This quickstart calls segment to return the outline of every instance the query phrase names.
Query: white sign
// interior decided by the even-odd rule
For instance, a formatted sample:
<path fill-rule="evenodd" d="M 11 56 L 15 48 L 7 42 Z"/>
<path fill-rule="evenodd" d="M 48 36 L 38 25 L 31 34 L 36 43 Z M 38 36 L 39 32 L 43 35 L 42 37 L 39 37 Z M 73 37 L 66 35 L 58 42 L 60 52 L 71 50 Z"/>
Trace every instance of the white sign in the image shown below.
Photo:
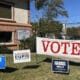
<path fill-rule="evenodd" d="M 17 36 L 18 40 L 22 40 L 26 39 L 30 37 L 30 30 L 17 30 Z"/>
<path fill-rule="evenodd" d="M 67 40 L 53 39 L 43 38 L 37 37 L 36 42 L 37 55 L 38 54 L 42 54 L 47 55 L 60 56 L 69 57 L 76 58 L 80 58 L 80 40 L 73 40 L 75 41 L 71 40 Z"/>
<path fill-rule="evenodd" d="M 18 63 L 29 62 L 31 61 L 31 57 L 30 50 L 16 50 L 18 51 L 13 51 L 13 55 L 14 63 Z"/>

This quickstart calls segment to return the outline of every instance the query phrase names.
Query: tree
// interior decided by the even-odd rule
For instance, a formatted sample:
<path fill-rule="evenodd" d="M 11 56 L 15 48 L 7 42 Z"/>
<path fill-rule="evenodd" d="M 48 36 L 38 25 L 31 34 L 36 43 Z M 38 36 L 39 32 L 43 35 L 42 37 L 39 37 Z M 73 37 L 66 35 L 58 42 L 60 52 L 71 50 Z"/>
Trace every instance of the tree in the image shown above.
<path fill-rule="evenodd" d="M 37 22 L 33 23 L 32 24 L 32 28 L 34 32 L 34 35 L 41 36 L 45 36 L 46 34 L 50 34 L 51 33 L 55 34 L 56 37 L 61 31 L 62 29 L 62 24 L 60 22 L 56 21 L 49 21 L 51 22 L 47 25 L 45 24 L 47 24 L 45 20 L 41 19 L 43 20 L 40 19 L 39 26 L 37 26 Z"/>
<path fill-rule="evenodd" d="M 45 33 L 55 33 L 57 35 L 60 31 L 61 27 L 60 26 L 62 25 L 57 21 L 54 20 L 60 15 L 63 16 L 68 17 L 67 11 L 64 9 L 64 5 L 62 1 L 63 0 L 35 0 L 35 5 L 37 10 L 41 10 L 42 8 L 43 12 L 42 10 L 43 14 L 44 17 L 40 18 L 39 21 L 38 20 L 35 26 L 32 26 L 36 29 L 33 31 L 37 32 L 37 35 L 41 34 L 42 36 L 42 34 L 45 35 Z M 39 16 L 39 15 L 40 14 L 36 15 Z M 58 28 L 59 26 L 60 28 Z"/>
<path fill-rule="evenodd" d="M 67 28 L 67 32 L 68 36 L 69 36 L 74 39 L 80 39 L 80 27 L 70 27 L 72 28 Z"/>
<path fill-rule="evenodd" d="M 37 10 L 39 10 L 43 8 L 44 7 L 47 0 L 35 0 L 35 6 Z"/>
<path fill-rule="evenodd" d="M 48 15 L 48 20 L 54 19 L 55 18 L 60 15 L 63 16 L 69 17 L 68 16 L 67 11 L 65 10 L 63 1 L 61 0 L 35 0 L 35 6 L 37 10 L 43 9 L 44 11 L 43 12 L 45 15 L 46 18 Z"/>
<path fill-rule="evenodd" d="M 61 16 L 66 16 L 67 17 L 68 16 L 66 11 L 65 10 L 63 6 L 65 5 L 63 4 L 62 0 L 34 0 L 35 2 L 35 6 L 38 11 L 41 10 L 43 10 L 42 13 L 44 17 L 39 18 L 38 21 L 32 24 L 33 26 L 32 27 L 34 35 L 28 39 L 27 40 L 29 47 L 32 47 L 30 49 L 33 51 L 35 51 L 35 36 L 45 36 L 46 33 L 53 33 L 57 36 L 61 31 L 62 26 L 59 22 L 54 20 L 56 18 L 58 17 L 56 16 L 63 15 Z M 36 16 L 38 17 L 34 16 L 37 18 L 38 18 L 39 14 Z"/>

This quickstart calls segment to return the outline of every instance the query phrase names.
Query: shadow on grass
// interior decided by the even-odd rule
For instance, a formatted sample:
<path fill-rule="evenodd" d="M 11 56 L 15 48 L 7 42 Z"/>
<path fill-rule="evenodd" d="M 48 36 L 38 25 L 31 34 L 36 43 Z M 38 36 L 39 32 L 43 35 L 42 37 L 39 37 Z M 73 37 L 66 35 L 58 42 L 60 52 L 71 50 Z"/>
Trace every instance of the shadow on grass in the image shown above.
<path fill-rule="evenodd" d="M 61 75 L 65 74 L 63 75 L 69 75 L 70 71 L 66 73 L 58 72 L 53 72 L 56 74 L 63 74 Z"/>
<path fill-rule="evenodd" d="M 7 69 L 1 69 L 0 72 L 9 73 L 11 73 L 19 69 L 16 68 L 8 67 L 5 68 Z"/>
<path fill-rule="evenodd" d="M 45 62 L 51 63 L 52 61 L 52 59 L 51 58 L 47 58 L 42 61 Z"/>
<path fill-rule="evenodd" d="M 69 65 L 78 66 L 80 66 L 80 62 L 69 61 Z M 43 62 L 46 62 L 51 63 L 52 61 L 52 59 L 50 58 L 46 58 L 46 60 L 45 58 Z M 61 58 L 61 60 L 62 60 L 62 59 Z"/>
<path fill-rule="evenodd" d="M 69 61 L 69 64 L 75 66 L 80 66 L 80 62 Z"/>
<path fill-rule="evenodd" d="M 22 68 L 25 69 L 36 69 L 40 67 L 40 65 L 35 64 L 33 65 L 28 65 Z"/>

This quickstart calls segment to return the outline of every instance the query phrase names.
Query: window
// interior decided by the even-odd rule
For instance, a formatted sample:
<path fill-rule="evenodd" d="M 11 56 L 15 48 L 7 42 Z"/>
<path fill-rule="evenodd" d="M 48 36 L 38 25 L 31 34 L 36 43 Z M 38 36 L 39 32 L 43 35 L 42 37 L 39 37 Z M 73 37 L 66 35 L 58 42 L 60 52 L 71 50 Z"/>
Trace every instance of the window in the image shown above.
<path fill-rule="evenodd" d="M 12 19 L 12 4 L 8 3 L 9 2 L 4 2 L 0 1 L 0 18 Z"/>
<path fill-rule="evenodd" d="M 4 31 L 0 32 L 0 43 L 8 42 L 12 42 L 12 32 L 2 32 Z"/>
<path fill-rule="evenodd" d="M 31 31 L 29 30 L 17 30 L 17 36 L 18 40 L 23 40 L 29 38 L 31 34 Z"/>

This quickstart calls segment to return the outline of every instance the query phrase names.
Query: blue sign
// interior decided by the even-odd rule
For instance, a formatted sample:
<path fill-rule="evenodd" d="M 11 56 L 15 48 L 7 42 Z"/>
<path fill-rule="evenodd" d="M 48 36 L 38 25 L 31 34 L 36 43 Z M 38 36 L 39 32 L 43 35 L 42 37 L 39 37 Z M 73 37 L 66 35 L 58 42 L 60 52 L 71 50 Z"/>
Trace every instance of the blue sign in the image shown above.
<path fill-rule="evenodd" d="M 69 73 L 69 61 L 63 60 L 52 60 L 52 71 L 55 72 L 68 73 Z"/>
<path fill-rule="evenodd" d="M 6 67 L 6 57 L 4 56 L 0 56 L 0 69 L 5 69 Z"/>

